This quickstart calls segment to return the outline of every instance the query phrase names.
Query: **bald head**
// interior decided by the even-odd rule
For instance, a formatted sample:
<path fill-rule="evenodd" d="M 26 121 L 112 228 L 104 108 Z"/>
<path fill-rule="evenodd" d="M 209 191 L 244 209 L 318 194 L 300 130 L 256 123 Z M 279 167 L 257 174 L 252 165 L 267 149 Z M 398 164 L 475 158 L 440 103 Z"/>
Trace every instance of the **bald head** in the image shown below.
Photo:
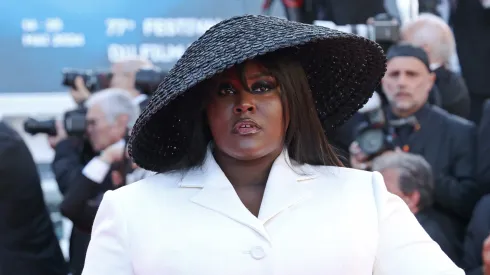
<path fill-rule="evenodd" d="M 135 86 L 136 74 L 140 69 L 149 68 L 153 67 L 153 64 L 149 60 L 141 59 L 129 59 L 123 61 L 117 62 L 112 64 L 111 70 L 112 74 L 111 87 L 116 88 L 120 88 L 128 91 L 134 96 L 140 95 Z"/>
<path fill-rule="evenodd" d="M 423 13 L 417 18 L 403 25 L 401 31 L 402 40 L 415 46 L 423 48 L 428 54 L 430 62 L 444 65 L 449 63 L 451 57 L 455 52 L 455 40 L 452 32 L 450 28 L 443 19 L 433 14 Z"/>
<path fill-rule="evenodd" d="M 153 65 L 150 60 L 140 59 L 131 59 L 123 61 L 122 61 L 114 63 L 113 62 L 112 69 L 121 70 L 125 72 L 131 73 L 135 73 L 139 70 L 143 68 L 152 67 Z"/>

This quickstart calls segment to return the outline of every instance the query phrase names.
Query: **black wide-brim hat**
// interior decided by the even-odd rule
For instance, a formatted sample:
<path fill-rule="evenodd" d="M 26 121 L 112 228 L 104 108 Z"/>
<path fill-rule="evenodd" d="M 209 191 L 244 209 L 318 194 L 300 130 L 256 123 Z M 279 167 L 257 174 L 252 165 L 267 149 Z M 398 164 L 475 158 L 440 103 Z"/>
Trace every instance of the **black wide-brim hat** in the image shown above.
<path fill-rule="evenodd" d="M 386 59 L 380 46 L 374 42 L 358 36 L 322 27 L 290 21 L 274 17 L 258 15 L 247 15 L 230 18 L 214 25 L 189 47 L 164 79 L 137 120 L 130 137 L 129 152 L 136 164 L 147 170 L 158 171 L 163 167 L 173 166 L 187 155 L 192 133 L 188 129 L 196 118 L 196 112 L 201 112 L 196 104 L 202 97 L 193 88 L 202 82 L 231 67 L 258 56 L 278 51 L 299 61 L 306 73 L 320 119 L 328 127 L 334 127 L 344 122 L 366 103 L 381 80 L 386 68 Z"/>

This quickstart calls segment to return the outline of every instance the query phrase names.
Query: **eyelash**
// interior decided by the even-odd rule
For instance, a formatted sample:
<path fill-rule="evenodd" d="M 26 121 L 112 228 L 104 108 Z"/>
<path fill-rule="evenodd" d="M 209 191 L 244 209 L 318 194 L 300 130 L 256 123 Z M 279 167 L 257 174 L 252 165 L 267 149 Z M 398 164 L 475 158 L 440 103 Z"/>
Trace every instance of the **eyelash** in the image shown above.
<path fill-rule="evenodd" d="M 234 93 L 235 91 L 231 85 L 229 84 L 230 85 L 226 85 L 226 87 L 220 86 L 218 93 L 219 95 L 223 96 Z"/>
<path fill-rule="evenodd" d="M 276 88 L 276 86 L 272 83 L 265 81 L 259 81 L 251 85 L 251 93 L 256 94 L 263 94 L 268 92 Z M 235 93 L 236 91 L 231 84 L 227 84 L 220 86 L 218 93 L 219 95 L 223 96 Z M 259 90 L 261 91 L 256 91 Z"/>

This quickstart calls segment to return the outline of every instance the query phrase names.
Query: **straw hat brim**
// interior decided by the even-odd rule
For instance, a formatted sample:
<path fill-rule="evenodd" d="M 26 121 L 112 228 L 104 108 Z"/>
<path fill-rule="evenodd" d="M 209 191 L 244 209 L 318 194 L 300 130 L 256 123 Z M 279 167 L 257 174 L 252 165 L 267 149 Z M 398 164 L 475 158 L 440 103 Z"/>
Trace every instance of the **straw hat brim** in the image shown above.
<path fill-rule="evenodd" d="M 197 102 L 201 97 L 191 90 L 198 84 L 236 65 L 259 56 L 279 51 L 293 57 L 302 64 L 309 82 L 320 120 L 328 127 L 334 127 L 344 122 L 366 103 L 379 83 L 386 69 L 386 58 L 380 46 L 374 42 L 365 38 L 319 26 L 304 24 L 274 17 L 247 15 L 224 20 L 211 28 L 190 46 L 170 71 L 153 95 L 148 105 L 137 120 L 130 137 L 129 152 L 136 164 L 145 169 L 155 171 L 178 162 L 187 154 L 192 133 L 188 132 L 196 118 Z"/>

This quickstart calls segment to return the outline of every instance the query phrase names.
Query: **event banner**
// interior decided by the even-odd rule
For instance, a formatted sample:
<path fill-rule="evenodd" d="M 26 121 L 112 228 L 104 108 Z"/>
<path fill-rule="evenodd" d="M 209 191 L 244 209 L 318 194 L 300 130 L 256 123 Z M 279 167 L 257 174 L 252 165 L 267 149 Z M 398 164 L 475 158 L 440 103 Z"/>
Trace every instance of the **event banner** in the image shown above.
<path fill-rule="evenodd" d="M 187 47 L 208 29 L 221 20 L 236 15 L 260 13 L 263 0 L 101 0 L 21 0 L 19 1 L 0 1 L 1 20 L 0 39 L 2 46 L 0 50 L 0 72 L 1 76 L 0 93 L 55 92 L 66 90 L 61 84 L 63 68 L 101 70 L 107 70 L 112 62 L 136 56 L 149 59 L 164 70 L 170 69 L 178 58 L 183 54 Z M 280 17 L 282 9 L 275 9 Z"/>

